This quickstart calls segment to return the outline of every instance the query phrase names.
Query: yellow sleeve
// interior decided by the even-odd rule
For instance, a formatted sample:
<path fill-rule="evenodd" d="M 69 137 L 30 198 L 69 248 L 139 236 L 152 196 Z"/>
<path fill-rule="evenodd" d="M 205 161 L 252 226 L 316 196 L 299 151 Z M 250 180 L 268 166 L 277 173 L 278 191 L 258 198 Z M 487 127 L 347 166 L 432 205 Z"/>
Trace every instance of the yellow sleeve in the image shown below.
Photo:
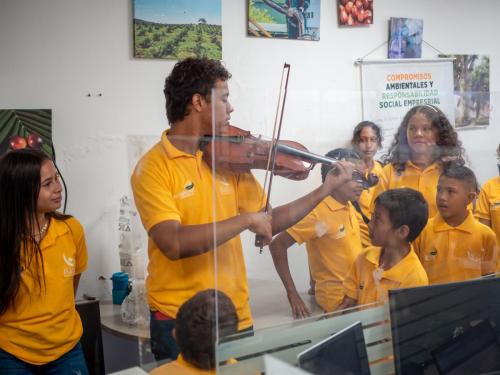
<path fill-rule="evenodd" d="M 316 207 L 307 215 L 304 218 L 294 225 L 285 231 L 299 244 L 301 244 L 315 238 L 319 238 L 318 233 L 318 225 L 320 225 L 321 221 L 317 214 Z M 326 234 L 327 229 L 328 228 L 324 228 Z"/>
<path fill-rule="evenodd" d="M 348 297 L 353 299 L 357 301 L 359 299 L 358 294 L 358 289 L 360 273 L 360 266 L 364 259 L 365 253 L 359 254 L 346 277 L 345 277 L 343 282 L 344 294 Z"/>
<path fill-rule="evenodd" d="M 137 165 L 131 178 L 131 182 L 135 203 L 143 224 L 147 232 L 155 225 L 161 222 L 169 220 L 181 221 L 181 214 L 176 206 L 172 191 L 171 184 L 169 180 L 167 168 L 160 163 L 149 159 L 146 155 Z"/>
<path fill-rule="evenodd" d="M 83 272 L 87 268 L 88 260 L 88 254 L 84 232 L 83 227 L 77 219 L 72 217 L 65 221 L 69 227 L 71 231 L 72 236 L 76 249 L 76 259 L 75 274 L 79 274 Z"/>
<path fill-rule="evenodd" d="M 497 272 L 498 264 L 498 248 L 497 239 L 495 234 L 491 228 L 484 226 L 485 231 L 484 246 L 484 255 L 481 267 L 482 275 L 485 275 Z"/>
<path fill-rule="evenodd" d="M 236 176 L 237 182 L 237 195 L 239 212 L 243 213 L 246 212 L 258 212 L 265 206 L 266 202 L 266 197 L 260 184 L 256 179 L 252 173 L 244 173 Z"/>
<path fill-rule="evenodd" d="M 475 216 L 478 218 L 487 220 L 491 220 L 490 211 L 490 206 L 488 197 L 488 193 L 486 189 L 490 186 L 486 183 L 481 190 L 476 204 L 475 211 Z"/>

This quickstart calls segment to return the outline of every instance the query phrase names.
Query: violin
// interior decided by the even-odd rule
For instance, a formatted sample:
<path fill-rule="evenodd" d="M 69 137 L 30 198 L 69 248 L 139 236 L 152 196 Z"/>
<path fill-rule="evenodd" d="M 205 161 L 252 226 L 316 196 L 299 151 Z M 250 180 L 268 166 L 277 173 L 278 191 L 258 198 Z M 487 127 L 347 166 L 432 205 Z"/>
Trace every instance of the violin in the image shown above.
<path fill-rule="evenodd" d="M 229 124 L 223 135 L 204 136 L 201 140 L 200 147 L 203 152 L 203 159 L 210 166 L 214 165 L 216 170 L 225 172 L 240 173 L 248 172 L 252 169 L 270 170 L 270 156 L 274 141 L 264 139 L 261 135 L 255 136 L 248 131 Z M 309 152 L 307 148 L 298 142 L 287 140 L 279 140 L 276 145 L 276 154 L 274 160 L 273 174 L 292 180 L 305 180 L 315 165 L 319 163 L 334 166 L 338 160 Z M 364 175 L 356 170 L 353 174 L 353 179 L 361 183 L 366 190 L 378 183 L 378 177 L 374 174 Z"/>
<path fill-rule="evenodd" d="M 269 158 L 273 144 L 271 140 L 266 140 L 260 135 L 256 136 L 252 135 L 250 131 L 244 130 L 235 126 L 229 125 L 224 135 L 206 136 L 202 138 L 200 147 L 203 152 L 203 159 L 210 167 L 215 161 L 215 169 L 221 171 L 227 171 L 235 173 L 241 173 L 248 172 L 252 169 L 270 170 L 269 165 Z M 274 174 L 293 180 L 302 180 L 306 179 L 315 164 L 309 161 L 305 158 L 301 158 L 290 153 L 282 152 L 278 152 L 275 159 Z M 307 148 L 301 144 L 293 141 L 281 140 L 277 145 L 289 148 L 294 151 L 301 151 L 308 153 Z"/>

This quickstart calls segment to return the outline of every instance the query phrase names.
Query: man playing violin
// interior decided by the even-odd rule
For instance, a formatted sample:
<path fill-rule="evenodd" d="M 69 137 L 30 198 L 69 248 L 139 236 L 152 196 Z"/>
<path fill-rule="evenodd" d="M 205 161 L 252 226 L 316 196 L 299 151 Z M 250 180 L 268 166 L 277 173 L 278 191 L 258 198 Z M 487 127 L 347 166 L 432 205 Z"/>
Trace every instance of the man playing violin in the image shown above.
<path fill-rule="evenodd" d="M 218 60 L 188 58 L 176 64 L 165 82 L 166 109 L 170 128 L 163 132 L 160 141 L 147 152 L 138 163 L 131 178 L 135 202 L 143 224 L 149 236 L 148 253 L 149 257 L 147 285 L 148 302 L 151 312 L 151 348 L 157 360 L 177 357 L 179 351 L 171 334 L 179 306 L 201 290 L 215 287 L 227 294 L 235 305 L 239 320 L 239 330 L 251 329 L 252 325 L 246 272 L 239 233 L 247 229 L 263 238 L 264 246 L 270 243 L 273 234 L 278 233 L 300 220 L 335 189 L 351 178 L 354 165 L 342 162 L 326 178 L 321 186 L 302 198 L 274 209 L 271 216 L 263 212 L 262 188 L 251 173 L 212 172 L 212 168 L 203 161 L 200 141 L 204 136 L 212 134 L 212 118 L 216 134 L 228 126 L 233 108 L 228 100 L 229 92 L 227 82 L 231 76 Z"/>

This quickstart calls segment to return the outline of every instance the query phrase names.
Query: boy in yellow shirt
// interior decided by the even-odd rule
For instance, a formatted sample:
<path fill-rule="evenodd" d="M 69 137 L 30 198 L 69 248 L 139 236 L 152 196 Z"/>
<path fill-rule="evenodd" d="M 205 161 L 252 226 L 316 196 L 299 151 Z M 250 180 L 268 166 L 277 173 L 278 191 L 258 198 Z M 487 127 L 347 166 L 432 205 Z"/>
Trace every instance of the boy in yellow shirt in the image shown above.
<path fill-rule="evenodd" d="M 222 292 L 214 289 L 208 289 L 198 293 L 183 304 L 178 312 L 173 335 L 180 349 L 180 353 L 177 360 L 158 367 L 151 372 L 152 375 L 174 374 L 179 375 L 216 375 L 215 355 L 216 345 L 216 331 L 218 327 L 220 337 L 225 337 L 237 333 L 238 323 L 238 318 L 235 307 L 229 297 Z"/>
<path fill-rule="evenodd" d="M 482 223 L 492 228 L 496 234 L 497 238 L 497 243 L 500 243 L 500 176 L 496 176 L 488 181 L 483 185 L 476 204 L 475 215 L 479 220 Z M 500 173 L 500 144 L 497 150 L 497 165 Z"/>
<path fill-rule="evenodd" d="M 343 309 L 357 305 L 362 305 L 379 301 L 386 301 L 388 297 L 388 290 L 407 287 L 424 286 L 428 284 L 427 276 L 417 256 L 413 250 L 411 244 L 426 225 L 428 217 L 428 205 L 421 193 L 412 189 L 403 188 L 388 190 L 380 194 L 375 200 L 375 210 L 369 225 L 370 238 L 374 246 L 368 248 L 358 256 L 343 283 L 345 296 L 338 309 Z"/>
<path fill-rule="evenodd" d="M 360 180 L 350 180 L 341 185 L 320 203 L 302 220 L 277 236 L 272 242 L 269 248 L 277 271 L 285 287 L 294 318 L 303 318 L 311 314 L 299 295 L 293 281 L 288 264 L 287 250 L 295 243 L 306 245 L 310 270 L 312 278 L 315 282 L 315 298 L 318 305 L 326 312 L 334 311 L 343 298 L 342 281 L 357 256 L 362 250 L 359 221 L 363 221 L 350 202 L 358 199 L 363 189 Z M 326 154 L 327 157 L 343 160 L 347 160 L 353 163 L 361 162 L 359 155 L 354 151 L 347 149 L 336 149 Z M 323 180 L 331 167 L 324 164 L 321 170 Z"/>
<path fill-rule="evenodd" d="M 438 181 L 436 203 L 439 212 L 434 218 L 430 219 L 426 227 L 420 236 L 415 242 L 415 250 L 427 272 L 430 284 L 461 281 L 479 277 L 496 272 L 498 252 L 495 233 L 489 227 L 476 220 L 468 208 L 469 204 L 475 199 L 477 192 L 477 182 L 473 171 L 464 166 L 453 165 L 444 169 Z"/>

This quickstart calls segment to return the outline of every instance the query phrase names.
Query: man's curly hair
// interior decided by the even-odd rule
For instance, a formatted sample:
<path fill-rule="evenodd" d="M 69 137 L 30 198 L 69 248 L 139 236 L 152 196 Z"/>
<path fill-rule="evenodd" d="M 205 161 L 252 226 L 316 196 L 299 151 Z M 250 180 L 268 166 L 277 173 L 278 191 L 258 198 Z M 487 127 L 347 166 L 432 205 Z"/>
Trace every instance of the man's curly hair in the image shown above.
<path fill-rule="evenodd" d="M 208 370 L 215 368 L 215 354 L 216 330 L 219 329 L 219 337 L 224 337 L 236 333 L 238 326 L 238 319 L 235 306 L 227 295 L 220 291 L 213 289 L 208 289 L 198 293 L 181 306 L 176 317 L 175 330 L 176 341 L 185 360 L 186 361 L 198 368 Z"/>
<path fill-rule="evenodd" d="M 217 80 L 225 81 L 231 78 L 231 75 L 221 63 L 221 61 L 204 58 L 188 58 L 176 63 L 172 71 L 165 81 L 164 92 L 166 103 L 166 107 L 167 117 L 170 124 L 183 120 L 185 116 L 189 114 L 188 105 L 191 101 L 194 94 L 199 94 L 209 100 L 212 88 L 213 89 Z"/>
<path fill-rule="evenodd" d="M 393 141 L 387 153 L 383 158 L 383 164 L 391 163 L 399 174 L 403 173 L 405 169 L 407 161 L 411 160 L 411 150 L 408 143 L 407 134 L 408 123 L 415 114 L 420 113 L 426 116 L 437 131 L 437 137 L 436 146 L 434 150 L 433 160 L 438 162 L 443 166 L 450 162 L 461 164 L 465 164 L 465 152 L 456 132 L 444 113 L 438 107 L 430 105 L 422 105 L 411 108 L 406 114 L 396 133 Z"/>

